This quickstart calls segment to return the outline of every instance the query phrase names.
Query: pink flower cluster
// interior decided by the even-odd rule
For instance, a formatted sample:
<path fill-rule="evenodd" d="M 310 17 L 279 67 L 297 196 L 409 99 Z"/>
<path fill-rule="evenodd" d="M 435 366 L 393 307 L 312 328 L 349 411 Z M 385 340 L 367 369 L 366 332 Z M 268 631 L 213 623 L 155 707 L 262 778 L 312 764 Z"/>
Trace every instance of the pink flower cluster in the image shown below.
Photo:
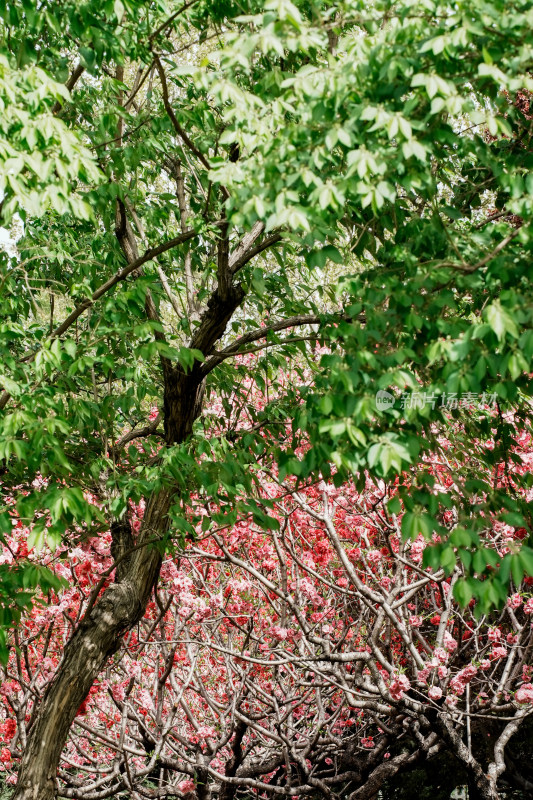
<path fill-rule="evenodd" d="M 455 638 L 445 630 L 443 642 L 443 645 L 446 650 L 451 653 L 457 648 L 458 644 Z"/>
<path fill-rule="evenodd" d="M 477 673 L 477 667 L 471 664 L 463 669 L 455 676 L 450 680 L 450 687 L 455 694 L 460 695 L 464 693 L 466 685 L 468 684 Z"/>
<path fill-rule="evenodd" d="M 180 792 L 185 793 L 193 791 L 195 787 L 194 781 L 190 779 L 187 779 L 180 782 L 177 787 Z"/>
<path fill-rule="evenodd" d="M 390 694 L 394 700 L 400 700 L 404 692 L 408 691 L 411 685 L 409 680 L 406 675 L 402 674 L 396 674 L 393 678 L 389 687 Z"/>
<path fill-rule="evenodd" d="M 518 608 L 522 605 L 522 599 L 520 595 L 521 594 L 515 593 L 509 597 L 507 603 L 510 608 L 514 610 Z"/>
<path fill-rule="evenodd" d="M 533 598 L 529 598 L 524 605 L 524 612 L 528 614 L 533 614 Z"/>
<path fill-rule="evenodd" d="M 533 684 L 527 683 L 521 686 L 515 694 L 515 698 L 516 702 L 521 703 L 533 703 Z"/>

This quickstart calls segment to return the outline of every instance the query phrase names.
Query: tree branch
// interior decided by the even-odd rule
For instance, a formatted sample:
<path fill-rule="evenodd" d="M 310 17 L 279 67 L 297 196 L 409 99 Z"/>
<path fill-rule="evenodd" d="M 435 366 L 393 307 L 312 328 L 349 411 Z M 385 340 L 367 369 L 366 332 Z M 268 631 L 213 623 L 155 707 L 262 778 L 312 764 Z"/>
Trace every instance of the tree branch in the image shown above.
<path fill-rule="evenodd" d="M 189 8 L 194 5 L 195 5 L 198 0 L 192 0 L 186 3 L 168 18 L 154 31 L 150 34 L 149 38 L 149 42 L 152 43 L 155 38 L 162 32 L 181 14 Z"/>
<path fill-rule="evenodd" d="M 163 432 L 158 432 L 157 429 L 158 425 L 161 421 L 161 413 L 158 413 L 157 417 L 147 425 L 142 428 L 136 428 L 123 435 L 110 449 L 110 455 L 115 458 L 119 451 L 128 443 L 138 438 L 145 438 L 151 435 L 164 436 Z"/>
<path fill-rule="evenodd" d="M 159 57 L 155 55 L 155 64 L 161 81 L 163 101 L 165 108 L 175 130 L 191 152 L 199 159 L 206 169 L 210 170 L 210 164 L 206 158 L 191 140 L 180 124 L 173 110 L 169 100 L 168 87 L 164 70 Z"/>
<path fill-rule="evenodd" d="M 241 347 L 265 337 L 270 333 L 274 333 L 292 327 L 303 325 L 309 325 L 318 324 L 321 318 L 317 315 L 298 315 L 260 329 L 248 332 L 227 347 L 220 351 L 218 351 L 202 365 L 201 370 L 203 374 L 207 375 L 217 365 L 227 358 L 237 354 Z"/>
<path fill-rule="evenodd" d="M 466 273 L 472 273 L 484 266 L 499 254 L 515 237 L 519 235 L 521 229 L 517 228 L 500 242 L 491 252 L 487 254 L 475 264 L 471 265 L 465 263 L 461 264 L 453 262 L 444 262 L 438 265 L 440 268 L 451 268 Z"/>
<path fill-rule="evenodd" d="M 176 193 L 178 201 L 179 212 L 181 231 L 187 230 L 187 207 L 185 193 L 185 185 L 180 160 L 167 156 L 168 168 L 176 183 Z M 198 314 L 199 309 L 195 300 L 191 253 L 190 250 L 185 254 L 184 263 L 184 269 L 188 311 L 190 316 L 194 316 Z"/>
<path fill-rule="evenodd" d="M 85 70 L 85 67 L 79 62 L 74 69 L 70 76 L 65 85 L 68 90 L 71 91 Z M 63 104 L 58 100 L 52 107 L 51 112 L 53 115 L 57 115 L 63 106 Z"/>
<path fill-rule="evenodd" d="M 140 267 L 165 252 L 198 235 L 196 231 L 190 230 L 162 244 L 148 250 L 141 256 L 126 266 L 105 282 L 88 298 L 78 305 L 64 321 L 51 332 L 50 337 L 53 340 L 64 334 L 79 317 L 99 299 L 111 289 Z M 0 410 L 6 407 L 11 395 L 5 390 L 0 396 Z M 36 351 L 22 360 L 28 362 L 33 361 L 38 351 Z"/>
<path fill-rule="evenodd" d="M 245 234 L 241 240 L 230 255 L 229 264 L 230 269 L 234 272 L 234 265 L 244 256 L 264 230 L 265 225 L 262 221 L 257 221 L 249 232 Z"/>
<path fill-rule="evenodd" d="M 250 261 L 254 257 L 273 245 L 282 240 L 282 233 L 277 233 L 265 238 L 261 243 L 246 252 L 241 253 L 238 246 L 237 250 L 230 260 L 230 267 L 233 275 L 235 274 Z"/>

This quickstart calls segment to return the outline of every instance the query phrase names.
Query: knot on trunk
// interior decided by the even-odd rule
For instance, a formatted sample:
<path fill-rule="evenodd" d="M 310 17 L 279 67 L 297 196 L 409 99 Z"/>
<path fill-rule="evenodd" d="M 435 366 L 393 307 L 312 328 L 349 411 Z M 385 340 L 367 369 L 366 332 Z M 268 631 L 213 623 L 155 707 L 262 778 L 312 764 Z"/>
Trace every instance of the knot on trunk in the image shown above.
<path fill-rule="evenodd" d="M 112 542 L 111 545 L 111 554 L 116 564 L 115 581 L 118 582 L 122 581 L 128 570 L 131 560 L 131 552 L 134 546 L 134 541 L 131 524 L 128 519 L 114 520 L 111 525 Z"/>

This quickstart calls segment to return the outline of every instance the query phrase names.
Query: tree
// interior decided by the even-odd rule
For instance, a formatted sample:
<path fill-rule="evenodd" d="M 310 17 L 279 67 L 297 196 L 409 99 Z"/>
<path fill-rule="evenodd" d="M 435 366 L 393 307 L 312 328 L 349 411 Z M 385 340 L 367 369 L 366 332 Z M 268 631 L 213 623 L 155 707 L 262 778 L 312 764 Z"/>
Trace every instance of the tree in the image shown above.
<path fill-rule="evenodd" d="M 442 537 L 429 565 L 451 572 L 459 558 L 464 573 L 454 591 L 464 606 L 474 597 L 479 614 L 504 604 L 510 584 L 533 572 L 533 552 L 526 542 L 501 558 L 485 541 L 496 523 L 530 531 L 527 476 L 512 471 L 514 435 L 526 422 L 531 381 L 530 154 L 531 28 L 527 3 L 472 2 L 338 3 L 142 3 L 5 3 L 3 21 L 2 99 L 8 124 L 2 144 L 4 224 L 18 211 L 25 225 L 16 257 L 2 259 L 4 297 L 1 454 L 8 497 L 17 494 L 16 509 L 7 501 L 1 529 L 9 536 L 14 515 L 30 532 L 29 546 L 75 544 L 110 529 L 117 580 L 94 596 L 66 646 L 61 666 L 34 713 L 15 798 L 54 798 L 56 770 L 71 724 L 100 671 L 143 615 L 159 574 L 163 552 L 197 529 L 192 497 L 217 504 L 216 525 L 230 525 L 244 512 L 268 528 L 270 502 L 254 489 L 258 461 L 304 481 L 320 472 L 340 485 L 351 474 L 388 480 L 412 467 L 416 474 L 388 510 L 402 515 L 404 537 Z M 446 406 L 451 393 L 481 407 L 453 431 L 454 489 L 451 499 L 437 491 L 427 463 L 450 424 Z M 51 574 L 24 563 L 9 571 L 10 589 L 2 599 L 8 627 L 31 601 L 31 589 L 54 587 Z M 205 395 L 216 391 L 228 424 L 202 417 Z M 246 375 L 271 392 L 263 409 L 247 401 Z M 130 503 L 147 503 L 139 531 L 132 532 Z M 265 352 L 260 364 L 233 361 L 258 349 Z M 456 537 L 441 520 L 451 501 Z M 163 444 L 155 454 L 151 436 Z M 159 414 L 146 420 L 153 403 Z"/>
<path fill-rule="evenodd" d="M 531 648 L 531 578 L 493 619 L 476 619 L 474 601 L 464 610 L 453 598 L 453 587 L 462 573 L 422 567 L 423 556 L 429 546 L 424 538 L 402 541 L 400 521 L 384 511 L 384 499 L 397 496 L 398 488 L 368 484 L 360 495 L 348 483 L 338 489 L 324 483 L 296 491 L 268 471 L 260 475 L 263 496 L 274 500 L 272 515 L 280 524 L 267 532 L 247 515 L 228 532 L 216 525 L 187 544 L 178 559 L 169 555 L 163 560 L 159 585 L 139 627 L 130 634 L 79 708 L 58 771 L 61 797 L 145 797 L 232 798 L 254 791 L 264 798 L 286 796 L 370 799 L 379 791 L 389 800 L 396 777 L 412 770 L 428 770 L 427 791 L 435 792 L 439 780 L 429 777 L 442 762 L 447 795 L 458 785 L 470 784 L 470 797 L 492 798 L 530 786 L 529 761 L 516 749 L 533 711 Z M 9 776 L 14 778 L 17 757 L 41 695 L 54 679 L 65 640 L 76 628 L 96 585 L 113 569 L 109 533 L 83 543 L 55 566 L 72 586 L 47 607 L 36 610 L 17 631 L 18 654 L 12 653 L 1 688 L 9 715 L 0 728 L 4 745 L 0 757 Z M 494 544 L 502 555 L 515 543 L 509 530 L 495 532 Z M 446 492 L 453 492 L 445 463 L 429 467 Z M 19 528 L 10 543 L 14 551 L 25 545 L 26 532 Z M 134 526 L 138 526 L 143 509 L 132 509 Z"/>

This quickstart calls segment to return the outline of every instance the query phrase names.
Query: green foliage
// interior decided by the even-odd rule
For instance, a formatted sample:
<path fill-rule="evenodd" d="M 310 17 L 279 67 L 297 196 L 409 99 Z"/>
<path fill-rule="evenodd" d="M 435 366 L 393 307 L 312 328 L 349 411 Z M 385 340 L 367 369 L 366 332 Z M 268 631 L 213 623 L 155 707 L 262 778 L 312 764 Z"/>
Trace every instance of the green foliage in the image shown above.
<path fill-rule="evenodd" d="M 513 445 L 517 427 L 528 427 L 533 352 L 531 118 L 533 42 L 531 10 L 527 2 L 460 0 L 452 6 L 439 0 L 305 2 L 225 3 L 51 2 L 43 9 L 30 1 L 0 5 L 0 101 L 6 122 L 0 138 L 2 222 L 19 213 L 25 224 L 16 255 L 1 254 L 0 382 L 9 396 L 0 427 L 0 450 L 6 491 L 16 494 L 16 514 L 32 532 L 31 544 L 51 547 L 95 534 L 156 487 L 172 484 L 177 493 L 172 515 L 176 537 L 191 535 L 198 520 L 190 503 L 214 502 L 220 507 L 220 526 L 245 513 L 266 527 L 276 524 L 254 490 L 254 463 L 276 462 L 290 481 L 354 475 L 362 488 L 368 474 L 383 482 L 405 538 L 440 536 L 439 545 L 426 549 L 426 566 L 460 574 L 455 597 L 466 604 L 474 597 L 483 613 L 503 603 L 509 587 L 533 572 L 530 542 L 499 560 L 486 539 L 493 520 L 531 531 L 530 479 Z M 152 406 L 164 412 L 160 365 L 178 365 L 189 376 L 216 356 L 190 344 L 216 286 L 222 221 L 232 253 L 257 222 L 265 224 L 258 251 L 237 273 L 247 298 L 229 322 L 219 351 L 240 340 L 206 377 L 206 393 L 221 404 L 197 423 L 191 441 L 155 452 L 164 434 L 163 426 L 117 449 L 122 434 L 144 426 Z M 192 235 L 92 299 L 125 265 L 114 227 L 122 203 L 142 251 L 172 240 L 186 228 Z M 428 465 L 441 455 L 449 464 L 453 488 L 440 490 Z M 441 406 L 440 397 L 454 395 L 481 399 L 462 408 Z M 301 314 L 318 322 L 285 329 L 274 324 Z M 381 408 L 376 392 L 388 392 L 393 403 Z M 159 319 L 146 317 L 150 301 Z M 444 516 L 453 507 L 453 526 Z"/>
<path fill-rule="evenodd" d="M 18 69 L 12 68 L 8 59 L 0 53 L 0 105 L 3 123 L 0 139 L 0 194 L 3 198 L 2 217 L 7 223 L 16 211 L 23 219 L 41 216 L 49 210 L 62 214 L 70 213 L 88 220 L 92 209 L 79 193 L 72 192 L 72 182 L 87 185 L 99 182 L 101 178 L 94 157 L 84 145 L 80 137 L 51 113 L 53 102 L 65 103 L 70 99 L 70 94 L 63 84 L 53 80 L 39 66 L 29 65 Z"/>
<path fill-rule="evenodd" d="M 14 565 L 0 564 L 0 661 L 4 666 L 7 662 L 9 653 L 7 639 L 8 630 L 19 625 L 22 613 L 30 611 L 35 603 L 34 597 L 37 590 L 46 595 L 52 590 L 57 591 L 66 586 L 66 581 L 57 577 L 52 571 L 43 566 L 22 562 Z"/>

